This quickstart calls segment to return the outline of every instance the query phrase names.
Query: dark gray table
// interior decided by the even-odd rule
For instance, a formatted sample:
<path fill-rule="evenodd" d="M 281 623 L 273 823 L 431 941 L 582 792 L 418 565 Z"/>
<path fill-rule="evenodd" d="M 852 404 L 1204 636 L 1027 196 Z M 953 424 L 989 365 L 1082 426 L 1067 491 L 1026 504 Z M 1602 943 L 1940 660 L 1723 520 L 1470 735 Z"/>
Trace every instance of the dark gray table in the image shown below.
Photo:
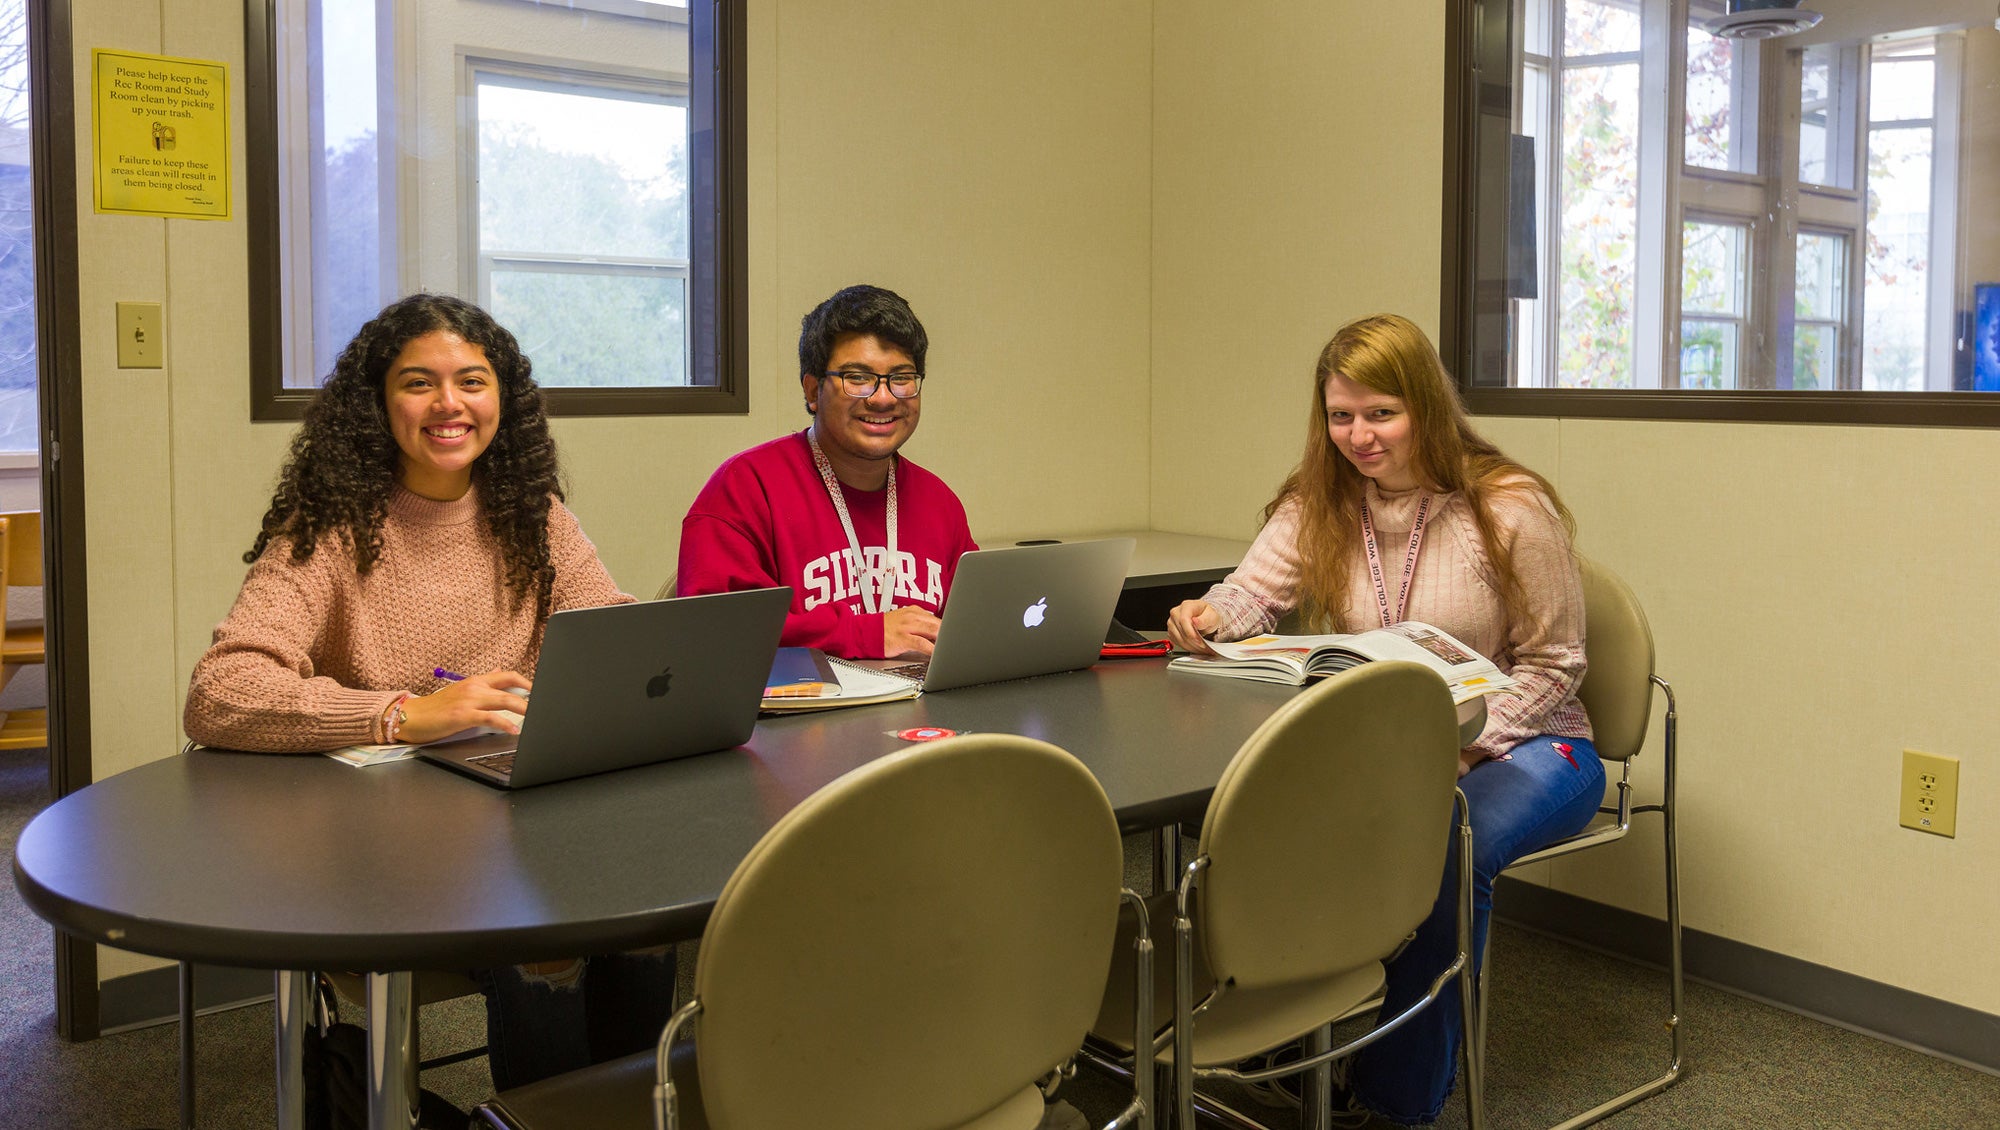
<path fill-rule="evenodd" d="M 1068 748 L 1098 775 L 1125 829 L 1135 831 L 1198 815 L 1228 758 L 1294 688 L 1167 672 L 1162 659 L 1105 663 L 1087 671 L 950 691 L 902 703 L 765 719 L 744 747 L 669 763 L 507 793 L 415 761 L 358 769 L 321 757 L 199 752 L 163 759 L 94 784 L 53 804 L 26 827 L 17 846 L 13 875 L 29 907 L 66 932 L 141 954 L 277 971 L 280 1126 L 297 1125 L 298 1049 L 307 1002 L 305 968 L 369 970 L 371 1047 L 371 1126 L 406 1126 L 413 1079 L 408 969 L 478 967 L 607 952 L 696 937 L 734 867 L 777 819 L 811 793 L 852 768 L 909 745 L 895 732 L 918 727 L 1025 734 Z"/>

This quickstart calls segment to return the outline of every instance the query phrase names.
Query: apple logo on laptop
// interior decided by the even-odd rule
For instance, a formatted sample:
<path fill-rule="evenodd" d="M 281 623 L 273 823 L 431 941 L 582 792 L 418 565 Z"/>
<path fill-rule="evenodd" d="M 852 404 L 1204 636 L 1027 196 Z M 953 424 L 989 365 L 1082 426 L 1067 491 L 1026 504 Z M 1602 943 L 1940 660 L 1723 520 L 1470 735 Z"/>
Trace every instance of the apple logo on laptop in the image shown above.
<path fill-rule="evenodd" d="M 672 676 L 671 667 L 664 668 L 660 673 L 649 680 L 646 686 L 646 693 L 649 698 L 659 698 L 664 696 L 668 693 Z"/>
<path fill-rule="evenodd" d="M 1047 607 L 1047 599 L 1044 597 L 1024 610 L 1022 621 L 1024 628 L 1034 628 L 1040 626 L 1043 622 Z"/>

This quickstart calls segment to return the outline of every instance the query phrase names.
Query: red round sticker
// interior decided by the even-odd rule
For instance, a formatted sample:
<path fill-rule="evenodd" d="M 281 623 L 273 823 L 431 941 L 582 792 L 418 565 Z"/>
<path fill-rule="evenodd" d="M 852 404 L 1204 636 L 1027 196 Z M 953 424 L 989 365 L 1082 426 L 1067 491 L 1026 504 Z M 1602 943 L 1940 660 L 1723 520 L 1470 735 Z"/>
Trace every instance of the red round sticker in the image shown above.
<path fill-rule="evenodd" d="M 897 738 L 908 741 L 932 741 L 956 736 L 956 731 L 950 729 L 930 727 L 921 727 L 901 730 L 896 733 Z"/>

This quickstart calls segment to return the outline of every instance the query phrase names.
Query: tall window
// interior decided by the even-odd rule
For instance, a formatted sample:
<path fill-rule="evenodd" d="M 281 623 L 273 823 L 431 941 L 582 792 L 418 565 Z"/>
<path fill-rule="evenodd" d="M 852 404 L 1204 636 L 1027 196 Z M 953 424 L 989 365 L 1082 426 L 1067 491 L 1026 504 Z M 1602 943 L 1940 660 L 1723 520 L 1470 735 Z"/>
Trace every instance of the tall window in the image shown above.
<path fill-rule="evenodd" d="M 0 467 L 36 465 L 39 432 L 30 128 L 30 91 L 25 0 L 0 0 Z"/>
<path fill-rule="evenodd" d="M 272 191 L 275 300 L 266 294 L 269 348 L 256 351 L 277 370 L 257 377 L 270 394 L 253 397 L 259 416 L 287 416 L 324 377 L 354 331 L 388 301 L 417 290 L 453 292 L 482 303 L 520 339 L 556 412 L 743 411 L 748 392 L 736 369 L 742 362 L 740 114 L 740 10 L 734 0 L 696 0 L 693 8 L 660 0 L 486 0 L 249 0 L 267 11 L 274 64 L 273 142 L 284 156 Z"/>
<path fill-rule="evenodd" d="M 1465 98 L 1462 253 L 1467 264 L 1448 301 L 1447 337 L 1479 410 L 1501 412 L 1555 400 L 1482 396 L 1483 389 L 1759 393 L 1895 391 L 1938 392 L 1979 387 L 1969 328 L 1978 285 L 2000 282 L 2000 210 L 1985 205 L 2000 174 L 1992 131 L 1971 126 L 2000 114 L 2000 33 L 1989 20 L 1960 27 L 1884 31 L 1882 11 L 1838 11 L 1787 36 L 1761 40 L 1719 36 L 1722 0 L 1511 0 L 1473 22 Z M 1658 395 L 1633 399 L 1670 416 L 1722 410 L 1668 408 Z M 1590 412 L 1610 399 L 1564 400 L 1565 410 Z"/>

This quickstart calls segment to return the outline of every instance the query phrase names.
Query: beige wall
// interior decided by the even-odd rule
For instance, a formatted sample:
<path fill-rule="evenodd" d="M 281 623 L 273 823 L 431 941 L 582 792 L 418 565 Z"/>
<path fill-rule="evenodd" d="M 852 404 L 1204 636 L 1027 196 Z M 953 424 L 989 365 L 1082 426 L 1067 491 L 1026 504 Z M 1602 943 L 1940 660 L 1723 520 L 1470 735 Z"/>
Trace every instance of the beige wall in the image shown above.
<path fill-rule="evenodd" d="M 1624 574 L 1648 607 L 1658 638 L 1660 670 L 1675 682 L 1683 711 L 1681 803 L 1686 925 L 1982 1010 L 2000 1013 L 2000 974 L 1989 939 L 2000 929 L 2000 802 L 1990 745 L 2000 728 L 1983 654 L 2000 609 L 1988 562 L 2000 552 L 1984 485 L 2000 470 L 2000 437 L 1981 431 L 1490 418 L 1481 423 L 1502 446 L 1556 481 L 1579 518 L 1582 548 Z M 1236 8 L 1163 0 L 1156 4 L 1153 523 L 1161 528 L 1242 537 L 1301 450 L 1315 351 L 1340 321 L 1379 309 L 1401 310 L 1434 331 L 1439 307 L 1441 16 L 1433 7 L 1268 2 Z M 1531 875 L 1586 896 L 1658 914 L 1656 834 Z M 1905 746 L 1963 758 L 1958 839 L 1943 840 L 1897 827 L 1897 769 Z M 1658 756 L 1641 759 L 1641 780 L 1657 784 Z M 1202 451 L 1229 445 L 1229 468 Z"/>
<path fill-rule="evenodd" d="M 980 528 L 1073 530 L 1127 524 L 1242 536 L 1298 450 L 1313 352 L 1339 321 L 1385 308 L 1437 325 L 1442 14 L 1431 6 L 1268 0 L 1220 9 L 1191 1 L 966 5 L 853 3 L 751 5 L 750 106 L 753 412 L 746 418 L 560 422 L 578 511 L 622 583 L 648 592 L 668 571 L 679 514 L 719 457 L 800 422 L 789 355 L 798 313 L 836 285 L 864 277 L 907 293 L 936 337 L 928 418 L 911 452 L 955 482 Z M 1585 549 L 1625 573 L 1649 608 L 1684 710 L 1683 851 L 1688 925 L 1969 1006 L 2000 1013 L 2000 971 L 1990 959 L 2000 864 L 1984 639 L 2000 617 L 1985 565 L 2000 545 L 1984 518 L 1987 471 L 2000 472 L 2000 439 L 1985 431 L 1500 419 L 1484 421 L 1496 440 L 1557 480 L 1579 516 Z M 230 598 L 288 428 L 247 424 L 241 226 L 92 216 L 79 216 L 85 329 L 84 353 L 94 706 L 100 774 L 172 750 L 186 674 Z M 95 45 L 241 61 L 235 0 L 168 0 L 135 13 L 114 0 L 76 0 L 79 75 Z M 1894 771 L 1904 745 L 1962 757 L 1960 836 L 1948 841 L 1895 828 Z M 1547 876 L 1570 890 L 1645 910 L 1656 853 L 1638 841 Z M 127 297 L 168 303 L 169 368 L 124 374 L 111 365 L 110 303 Z"/>
<path fill-rule="evenodd" d="M 977 529 L 1070 531 L 1145 523 L 1147 482 L 1150 8 L 1137 0 L 1072 7 L 1058 0 L 983 8 L 854 2 L 750 5 L 749 116 L 752 407 L 748 417 L 558 420 L 576 510 L 621 585 L 649 596 L 672 570 L 681 513 L 723 456 L 805 423 L 796 376 L 796 321 L 813 303 L 847 282 L 873 281 L 906 294 L 933 338 L 924 424 L 908 451 L 956 485 Z M 168 0 L 136 9 L 116 0 L 76 0 L 81 285 L 95 773 L 103 777 L 175 750 L 186 677 L 232 598 L 291 426 L 249 424 L 241 161 L 234 171 L 238 220 L 206 223 L 94 215 L 90 207 L 88 51 L 102 46 L 220 60 L 230 65 L 232 128 L 242 153 L 242 8 L 238 0 Z M 163 371 L 117 371 L 110 328 L 114 301 L 165 301 L 168 363 Z M 1028 466 L 1047 484 L 1090 483 L 1090 490 L 1022 491 L 1016 472 Z M 106 979 L 154 963 L 106 950 L 99 971 Z"/>
<path fill-rule="evenodd" d="M 1438 312 L 1443 6 L 1270 0 L 1221 5 L 1190 0 L 1161 0 L 1157 5 L 1154 63 L 1153 404 L 1152 524 L 1160 528 L 1240 538 L 1253 534 L 1263 504 L 1296 458 L 1306 433 L 1317 351 L 1339 323 L 1384 309 L 1403 312 L 1435 332 Z"/>

